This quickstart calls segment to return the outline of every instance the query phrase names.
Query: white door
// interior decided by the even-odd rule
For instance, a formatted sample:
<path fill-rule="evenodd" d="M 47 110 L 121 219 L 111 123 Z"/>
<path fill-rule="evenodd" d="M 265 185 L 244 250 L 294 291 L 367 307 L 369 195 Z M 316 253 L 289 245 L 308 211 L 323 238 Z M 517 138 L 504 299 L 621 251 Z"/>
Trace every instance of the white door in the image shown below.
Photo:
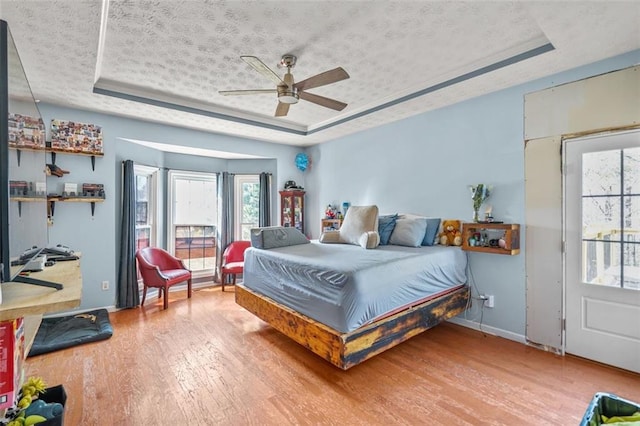
<path fill-rule="evenodd" d="M 640 372 L 640 131 L 632 131 L 565 141 L 565 278 L 566 352 L 629 370 Z"/>

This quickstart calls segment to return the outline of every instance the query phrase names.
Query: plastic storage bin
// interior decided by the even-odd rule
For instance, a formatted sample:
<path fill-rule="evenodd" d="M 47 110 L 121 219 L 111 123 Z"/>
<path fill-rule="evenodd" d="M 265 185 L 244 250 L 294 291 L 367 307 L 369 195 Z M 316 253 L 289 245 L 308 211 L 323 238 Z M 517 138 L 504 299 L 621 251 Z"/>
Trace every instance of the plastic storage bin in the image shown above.
<path fill-rule="evenodd" d="M 601 415 L 604 415 L 608 417 L 619 416 L 630 416 L 639 411 L 640 411 L 640 404 L 623 399 L 613 394 L 599 392 L 596 393 L 582 419 L 580 426 L 597 426 L 603 424 L 602 421 Z"/>
<path fill-rule="evenodd" d="M 58 385 L 46 389 L 46 391 L 39 398 L 48 403 L 52 403 L 54 402 L 61 403 L 64 407 L 66 403 L 67 395 L 62 385 Z M 39 426 L 63 426 L 64 422 L 64 410 L 61 415 L 57 417 L 48 420 L 44 422 L 38 423 Z"/>

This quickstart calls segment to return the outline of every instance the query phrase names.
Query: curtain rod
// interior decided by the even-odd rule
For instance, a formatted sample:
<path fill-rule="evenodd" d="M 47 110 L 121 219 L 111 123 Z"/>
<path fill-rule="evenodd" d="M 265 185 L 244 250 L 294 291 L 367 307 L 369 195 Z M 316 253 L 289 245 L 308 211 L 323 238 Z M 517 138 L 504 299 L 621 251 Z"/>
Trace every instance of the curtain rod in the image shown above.
<path fill-rule="evenodd" d="M 165 169 L 167 168 L 156 166 L 150 165 L 142 163 L 132 160 L 123 160 L 122 163 L 123 164 L 127 162 L 128 161 L 132 161 L 134 164 L 146 167 L 152 167 L 160 169 Z"/>
<path fill-rule="evenodd" d="M 146 167 L 153 167 L 158 169 L 159 170 L 168 170 L 166 171 L 175 170 L 181 170 L 179 169 L 172 169 L 167 167 L 163 167 L 153 166 L 131 160 L 134 164 Z M 269 176 L 270 176 L 274 175 L 270 172 L 246 173 L 238 173 L 228 172 L 229 174 L 238 175 L 253 175 L 258 174 L 265 173 Z M 221 172 L 201 172 L 204 173 L 223 173 Z M 180 171 L 185 171 L 189 172 L 194 170 L 182 170 Z M 122 162 L 123 164 L 127 161 L 130 161 L 128 160 L 123 160 Z"/>

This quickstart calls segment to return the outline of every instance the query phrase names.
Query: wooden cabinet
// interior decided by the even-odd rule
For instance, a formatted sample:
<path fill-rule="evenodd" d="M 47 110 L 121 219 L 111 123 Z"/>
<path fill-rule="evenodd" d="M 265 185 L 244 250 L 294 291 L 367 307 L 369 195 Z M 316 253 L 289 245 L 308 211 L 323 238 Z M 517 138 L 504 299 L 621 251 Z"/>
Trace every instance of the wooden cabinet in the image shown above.
<path fill-rule="evenodd" d="M 321 232 L 323 232 L 333 230 L 339 230 L 342 224 L 343 220 L 344 219 L 330 219 L 324 218 L 326 219 L 321 219 Z"/>
<path fill-rule="evenodd" d="M 484 223 L 463 223 L 462 228 L 463 241 L 462 246 L 462 250 L 508 255 L 517 255 L 520 251 L 520 224 Z"/>
<path fill-rule="evenodd" d="M 301 190 L 284 190 L 279 192 L 280 194 L 280 224 L 284 227 L 294 227 L 300 230 L 303 234 L 305 233 L 304 224 L 304 201 L 305 191 Z"/>

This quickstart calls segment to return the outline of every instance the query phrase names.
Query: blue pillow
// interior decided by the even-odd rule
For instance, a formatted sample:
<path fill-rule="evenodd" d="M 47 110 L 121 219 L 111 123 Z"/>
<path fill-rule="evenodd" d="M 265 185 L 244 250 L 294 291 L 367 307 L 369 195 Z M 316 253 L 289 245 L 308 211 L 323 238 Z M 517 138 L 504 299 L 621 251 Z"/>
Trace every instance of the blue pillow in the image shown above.
<path fill-rule="evenodd" d="M 433 245 L 441 223 L 441 218 L 426 218 L 427 224 L 427 229 L 425 233 L 424 238 L 421 245 L 424 246 L 431 246 Z"/>
<path fill-rule="evenodd" d="M 378 221 L 378 231 L 380 238 L 380 245 L 388 245 L 390 237 L 395 227 L 396 221 L 398 217 L 398 214 L 394 214 L 392 215 L 383 215 L 379 216 Z"/>

